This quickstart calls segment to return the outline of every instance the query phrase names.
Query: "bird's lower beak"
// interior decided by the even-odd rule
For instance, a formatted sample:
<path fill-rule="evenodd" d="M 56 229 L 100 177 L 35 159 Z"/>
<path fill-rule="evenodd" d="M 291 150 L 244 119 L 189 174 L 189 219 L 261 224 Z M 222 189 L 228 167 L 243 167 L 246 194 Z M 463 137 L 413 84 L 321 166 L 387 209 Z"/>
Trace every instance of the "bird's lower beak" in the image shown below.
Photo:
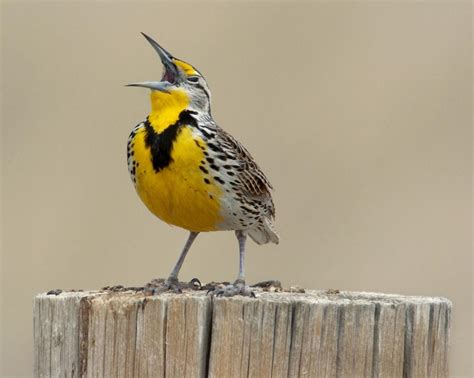
<path fill-rule="evenodd" d="M 162 81 L 158 82 L 154 81 L 148 81 L 144 82 L 140 82 L 128 84 L 125 86 L 135 87 L 139 87 L 148 88 L 152 90 L 157 90 L 162 92 L 169 93 L 169 88 L 171 85 L 171 83 L 167 81 Z"/>

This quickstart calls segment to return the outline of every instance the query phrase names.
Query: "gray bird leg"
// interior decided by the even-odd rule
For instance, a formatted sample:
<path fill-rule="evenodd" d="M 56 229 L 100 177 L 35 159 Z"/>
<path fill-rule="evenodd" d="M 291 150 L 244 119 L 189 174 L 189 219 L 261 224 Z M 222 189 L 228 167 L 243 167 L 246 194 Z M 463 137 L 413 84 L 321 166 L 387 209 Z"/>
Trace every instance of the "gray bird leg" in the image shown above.
<path fill-rule="evenodd" d="M 199 290 L 201 288 L 201 284 L 198 279 L 194 278 L 188 283 L 184 282 L 179 282 L 178 277 L 179 272 L 187 254 L 191 247 L 194 241 L 198 234 L 198 232 L 190 232 L 189 236 L 185 244 L 177 262 L 167 280 L 161 279 L 154 279 L 149 283 L 145 285 L 144 293 L 159 294 L 168 291 L 172 291 L 176 293 L 181 293 L 185 289 Z"/>
<path fill-rule="evenodd" d="M 244 234 L 241 230 L 239 230 L 235 232 L 239 245 L 239 274 L 237 280 L 238 281 L 246 282 L 245 281 L 245 247 L 247 236 L 248 235 Z"/>
<path fill-rule="evenodd" d="M 254 292 L 246 285 L 245 280 L 245 272 L 244 268 L 245 258 L 245 246 L 247 237 L 246 233 L 238 229 L 235 233 L 238 240 L 239 246 L 239 272 L 238 276 L 236 280 L 232 285 L 228 285 L 222 288 L 216 288 L 214 291 L 214 295 L 220 296 L 231 297 L 237 295 L 255 297 Z"/>
<path fill-rule="evenodd" d="M 189 236 L 183 249 L 177 262 L 170 275 L 168 279 L 169 282 L 178 282 L 178 275 L 182 265 L 189 250 L 195 239 L 199 233 L 197 232 L 190 232 Z"/>

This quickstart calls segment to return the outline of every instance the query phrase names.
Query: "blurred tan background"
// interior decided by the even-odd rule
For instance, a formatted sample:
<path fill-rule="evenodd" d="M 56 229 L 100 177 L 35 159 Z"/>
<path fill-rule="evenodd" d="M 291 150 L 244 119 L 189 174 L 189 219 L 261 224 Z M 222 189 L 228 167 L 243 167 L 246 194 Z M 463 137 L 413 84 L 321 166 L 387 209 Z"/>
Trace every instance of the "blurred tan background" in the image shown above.
<path fill-rule="evenodd" d="M 449 297 L 454 303 L 451 364 L 453 377 L 472 375 L 471 137 L 471 2 L 248 3 L 28 2 L 11 1 L 2 3 L 2 279 L 2 366 L 1 377 L 32 375 L 32 299 L 36 293 L 55 288 L 91 289 L 113 284 L 138 285 L 169 273 L 187 236 L 185 231 L 165 225 L 149 213 L 136 196 L 127 172 L 125 148 L 130 129 L 148 114 L 148 91 L 123 87 L 124 83 L 161 78 L 161 62 L 139 32 L 143 31 L 154 37 L 175 55 L 189 61 L 204 73 L 213 91 L 213 114 L 216 120 L 248 147 L 274 184 L 281 245 L 260 247 L 249 242 L 246 268 L 249 283 L 278 277 L 285 285 Z M 182 279 L 233 280 L 237 273 L 237 246 L 232 233 L 201 234 L 185 262 L 181 275 Z"/>

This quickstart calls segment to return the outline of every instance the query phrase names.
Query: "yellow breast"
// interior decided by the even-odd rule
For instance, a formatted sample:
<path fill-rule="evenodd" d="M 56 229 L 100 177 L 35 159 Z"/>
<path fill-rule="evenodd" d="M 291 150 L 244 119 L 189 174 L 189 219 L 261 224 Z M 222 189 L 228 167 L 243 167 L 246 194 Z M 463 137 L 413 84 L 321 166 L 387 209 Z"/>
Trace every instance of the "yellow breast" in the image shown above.
<path fill-rule="evenodd" d="M 138 130 L 132 142 L 132 149 L 135 162 L 135 185 L 138 195 L 150 211 L 165 222 L 196 232 L 216 230 L 221 218 L 219 201 L 223 191 L 217 186 L 212 178 L 207 177 L 199 168 L 205 158 L 202 147 L 205 147 L 205 143 L 200 137 L 194 136 L 191 127 L 183 126 L 180 130 L 173 144 L 170 156 L 171 158 L 169 165 L 157 171 L 153 165 L 151 148 L 147 145 L 146 136 L 146 129 L 142 128 Z"/>

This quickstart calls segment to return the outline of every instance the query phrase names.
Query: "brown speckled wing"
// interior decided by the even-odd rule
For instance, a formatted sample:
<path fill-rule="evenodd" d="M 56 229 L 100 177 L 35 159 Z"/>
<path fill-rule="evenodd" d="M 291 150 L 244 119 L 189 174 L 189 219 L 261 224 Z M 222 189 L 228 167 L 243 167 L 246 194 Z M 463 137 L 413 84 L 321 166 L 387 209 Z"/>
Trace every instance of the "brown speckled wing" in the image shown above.
<path fill-rule="evenodd" d="M 246 196 L 253 197 L 265 203 L 269 208 L 269 212 L 273 217 L 275 212 L 273 202 L 271 198 L 271 191 L 273 188 L 270 182 L 253 158 L 249 151 L 238 141 L 231 135 L 221 128 L 217 128 L 217 138 L 226 154 L 230 155 L 237 165 L 237 177 L 241 184 L 241 190 Z"/>

